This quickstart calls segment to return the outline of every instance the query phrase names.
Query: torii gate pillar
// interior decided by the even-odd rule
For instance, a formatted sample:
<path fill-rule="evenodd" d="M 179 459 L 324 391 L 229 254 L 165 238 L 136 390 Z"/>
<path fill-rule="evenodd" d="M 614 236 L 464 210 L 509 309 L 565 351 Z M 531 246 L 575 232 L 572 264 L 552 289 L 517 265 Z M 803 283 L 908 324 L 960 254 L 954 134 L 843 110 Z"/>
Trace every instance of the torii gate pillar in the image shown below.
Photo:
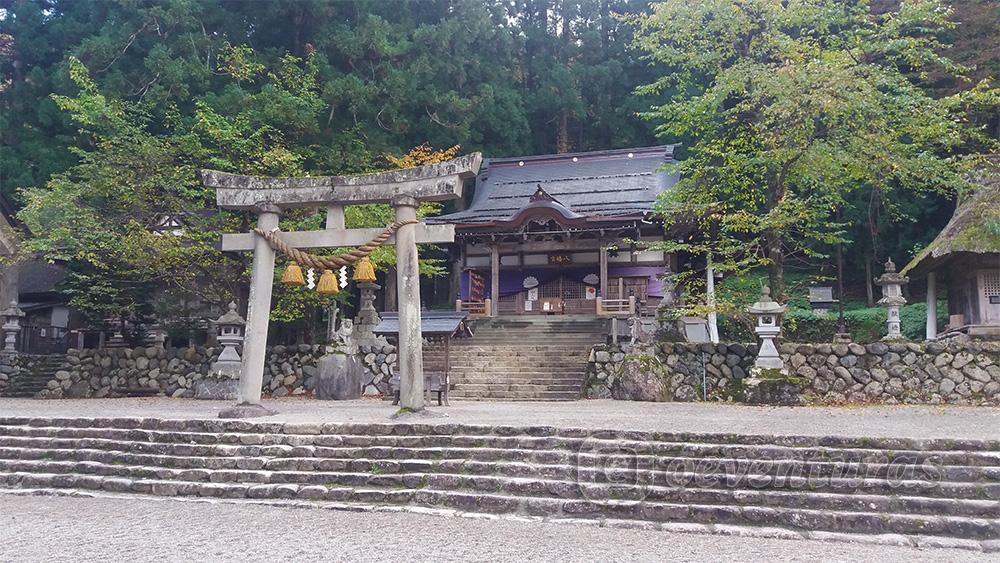
<path fill-rule="evenodd" d="M 419 269 L 415 234 L 416 224 L 405 224 L 396 233 L 397 300 L 399 317 L 398 362 L 401 377 L 400 394 L 400 403 L 405 409 L 420 410 L 424 408 L 424 383 L 422 353 L 422 337 L 420 313 L 421 309 L 419 279 Z M 394 198 L 391 202 L 395 210 L 395 220 L 400 223 L 416 219 L 419 202 L 411 196 L 402 195 Z M 408 385 L 402 385 L 403 378 L 410 380 Z"/>
<path fill-rule="evenodd" d="M 263 237 L 255 237 L 254 248 L 246 327 L 243 349 L 241 372 L 238 388 L 238 404 L 254 404 L 259 405 L 260 401 L 266 355 L 246 352 L 266 349 L 275 263 L 275 252 Z M 272 204 L 261 204 L 257 206 L 258 218 L 258 228 L 266 232 L 277 228 L 281 209 Z M 269 414 L 265 411 L 260 414 Z"/>
<path fill-rule="evenodd" d="M 217 203 L 222 208 L 257 212 L 260 231 L 268 232 L 277 228 L 280 212 L 286 208 L 327 208 L 327 229 L 317 231 L 281 233 L 282 243 L 294 248 L 329 248 L 362 245 L 377 235 L 384 229 L 345 229 L 343 222 L 343 206 L 386 202 L 394 207 L 396 222 L 416 221 L 420 201 L 440 201 L 461 197 L 463 181 L 478 174 L 482 159 L 479 152 L 447 161 L 408 169 L 347 177 L 265 178 L 205 170 L 201 172 L 203 185 L 215 188 Z M 396 244 L 400 329 L 399 337 L 400 401 L 402 407 L 415 412 L 424 409 L 424 388 L 420 318 L 420 295 L 417 244 L 450 242 L 454 240 L 454 226 L 409 223 L 400 227 L 385 244 Z M 264 238 L 252 233 L 223 235 L 222 251 L 254 251 L 242 370 L 239 386 L 239 404 L 219 415 L 239 417 L 273 414 L 260 403 L 274 267 L 275 252 Z"/>

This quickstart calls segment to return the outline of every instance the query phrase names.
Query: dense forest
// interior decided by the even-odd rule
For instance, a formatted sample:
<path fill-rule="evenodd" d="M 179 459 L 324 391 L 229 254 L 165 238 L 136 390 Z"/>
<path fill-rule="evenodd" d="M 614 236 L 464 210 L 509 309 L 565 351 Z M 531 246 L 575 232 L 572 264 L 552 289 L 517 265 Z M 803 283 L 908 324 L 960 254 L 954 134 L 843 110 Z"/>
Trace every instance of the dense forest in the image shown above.
<path fill-rule="evenodd" d="M 681 143 L 678 155 L 703 163 L 707 153 L 698 148 L 700 125 L 671 126 L 664 109 L 677 100 L 702 100 L 723 75 L 705 72 L 711 48 L 697 44 L 698 29 L 681 29 L 685 3 L 672 2 L 655 17 L 644 0 L 251 0 L 3 0 L 0 4 L 0 188 L 44 239 L 32 248 L 73 263 L 79 297 L 112 271 L 132 280 L 149 279 L 150 265 L 123 258 L 154 242 L 135 233 L 134 224 L 152 224 L 162 213 L 211 209 L 211 198 L 199 190 L 193 171 L 202 166 L 271 174 L 358 173 L 392 166 L 387 158 L 420 146 L 504 156 L 590 150 L 668 142 Z M 913 2 L 907 13 L 896 0 L 843 2 L 845 15 L 822 16 L 818 37 L 837 37 L 862 17 L 888 13 L 881 28 L 905 43 L 919 34 L 905 28 L 944 13 L 947 20 L 931 30 L 932 41 L 909 44 L 913 52 L 935 53 L 942 58 L 894 65 L 930 104 L 954 96 L 976 138 L 964 138 L 941 149 L 941 159 L 989 149 L 1000 134 L 996 107 L 966 92 L 983 93 L 1000 73 L 1000 51 L 986 47 L 1000 41 L 1000 6 L 993 0 L 956 1 L 951 12 L 936 10 L 936 2 Z M 845 241 L 845 276 L 863 300 L 865 282 L 888 256 L 902 262 L 930 241 L 954 210 L 955 190 L 941 189 L 885 191 L 874 186 L 847 191 L 835 201 L 840 237 Z M 237 271 L 245 265 L 211 252 L 208 236 L 201 246 L 162 250 L 186 276 L 172 280 L 178 288 L 219 268 Z M 816 234 L 817 245 L 787 261 L 787 269 L 830 273 L 835 236 Z M 132 303 L 143 290 L 134 284 L 126 291 L 109 282 L 98 311 Z M 662 45 L 674 41 L 696 51 L 684 60 L 663 55 Z M 78 203 L 87 200 L 93 214 L 81 220 L 58 202 Z M 230 218 L 203 219 L 202 233 L 217 233 Z M 64 223 L 85 224 L 88 246 L 71 249 L 81 234 Z M 740 3 L 707 2 L 704 10 L 721 9 Z M 201 296 L 214 302 L 233 289 Z M 97 247 L 107 249 L 101 258 L 90 256 Z M 290 217 L 308 224 L 315 217 Z"/>
<path fill-rule="evenodd" d="M 649 104 L 631 95 L 635 86 L 650 81 L 655 73 L 629 48 L 630 32 L 614 15 L 644 9 L 644 3 L 620 0 L 544 1 L 425 0 L 415 1 L 247 1 L 171 0 L 131 2 L 100 0 L 44 1 L 7 1 L 0 27 L 4 43 L 0 49 L 0 70 L 3 76 L 3 191 L 11 195 L 17 187 L 40 185 L 77 161 L 71 149 L 82 142 L 70 117 L 58 109 L 50 95 L 76 92 L 68 72 L 68 59 L 75 56 L 89 69 L 104 96 L 139 102 L 155 122 L 164 122 L 172 111 L 188 116 L 201 101 L 223 113 L 233 111 L 232 81 L 219 70 L 220 60 L 232 46 L 252 48 L 254 61 L 270 67 L 284 56 L 315 56 L 322 109 L 309 134 L 296 142 L 313 148 L 307 169 L 351 168 L 344 151 L 357 146 L 372 154 L 403 151 L 425 142 L 437 147 L 461 144 L 464 150 L 504 156 L 653 143 L 652 127 L 635 115 Z"/>

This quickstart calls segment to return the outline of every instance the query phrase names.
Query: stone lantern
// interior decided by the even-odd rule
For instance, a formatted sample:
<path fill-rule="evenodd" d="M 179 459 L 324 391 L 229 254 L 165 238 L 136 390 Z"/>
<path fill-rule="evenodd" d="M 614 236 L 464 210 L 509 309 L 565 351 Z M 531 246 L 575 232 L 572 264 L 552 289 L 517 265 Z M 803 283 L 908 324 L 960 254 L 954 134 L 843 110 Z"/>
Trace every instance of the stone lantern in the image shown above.
<path fill-rule="evenodd" d="M 374 271 L 367 257 L 360 261 L 355 270 L 353 278 L 360 290 L 360 303 L 358 315 L 354 322 L 354 341 L 361 345 L 371 345 L 375 340 L 374 329 L 379 323 L 381 319 L 374 305 L 376 293 L 382 287 L 375 283 L 376 279 Z"/>
<path fill-rule="evenodd" d="M 21 318 L 25 317 L 25 313 L 18 307 L 16 300 L 12 300 L 9 307 L 0 313 L 0 317 L 2 317 L 2 329 L 4 337 L 4 342 L 3 353 L 13 354 L 17 352 L 16 347 L 17 338 L 21 328 L 20 323 Z"/>
<path fill-rule="evenodd" d="M 240 375 L 241 358 L 236 348 L 243 344 L 246 321 L 236 312 L 236 303 L 232 302 L 228 305 L 228 311 L 215 321 L 218 332 L 217 338 L 223 349 L 217 361 L 212 364 L 211 369 L 213 373 L 230 376 L 235 379 Z"/>
<path fill-rule="evenodd" d="M 895 265 L 890 258 L 886 263 L 883 275 L 875 279 L 874 283 L 882 288 L 883 297 L 877 303 L 887 307 L 887 334 L 882 340 L 895 340 L 902 339 L 900 316 L 900 307 L 906 303 L 906 299 L 902 295 L 902 287 L 908 283 L 909 278 L 898 273 Z"/>
<path fill-rule="evenodd" d="M 785 373 L 784 364 L 779 355 L 774 341 L 781 333 L 781 319 L 786 308 L 771 299 L 769 287 L 763 286 L 759 300 L 748 308 L 748 312 L 756 317 L 756 324 L 755 331 L 762 341 L 754 365 L 755 370 L 780 370 Z"/>
<path fill-rule="evenodd" d="M 228 311 L 214 322 L 217 332 L 217 340 L 224 347 L 218 359 L 211 364 L 209 376 L 195 381 L 195 399 L 228 400 L 236 399 L 238 383 L 242 372 L 242 360 L 237 348 L 242 346 L 244 340 L 246 321 L 236 312 L 236 303 L 232 302 L 228 306 Z"/>

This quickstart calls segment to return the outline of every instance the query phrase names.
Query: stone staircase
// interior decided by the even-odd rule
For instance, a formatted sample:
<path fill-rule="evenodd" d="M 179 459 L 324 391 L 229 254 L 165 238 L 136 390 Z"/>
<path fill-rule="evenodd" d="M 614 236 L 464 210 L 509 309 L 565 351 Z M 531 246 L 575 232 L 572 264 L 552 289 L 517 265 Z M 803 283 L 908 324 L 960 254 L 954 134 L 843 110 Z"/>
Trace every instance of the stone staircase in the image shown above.
<path fill-rule="evenodd" d="M 107 494 L 170 497 L 213 497 L 236 502 L 261 502 L 353 510 L 405 510 L 448 514 L 487 514 L 637 528 L 789 538 L 832 539 L 924 547 L 952 547 L 1000 552 L 1000 441 L 771 436 L 593 430 L 577 428 L 490 426 L 455 424 L 328 424 L 198 420 L 55 418 L 10 418 L 0 418 L 0 492 L 7 494 Z"/>
<path fill-rule="evenodd" d="M 22 364 L 26 366 L 15 376 L 10 380 L 10 384 L 0 392 L 0 396 L 5 397 L 30 398 L 35 396 L 39 392 L 47 388 L 47 382 L 56 379 L 56 373 L 65 362 L 65 354 L 53 354 L 52 355 L 32 356 L 30 360 Z"/>
<path fill-rule="evenodd" d="M 581 398 L 589 354 L 592 346 L 606 341 L 607 320 L 588 316 L 521 316 L 477 320 L 473 328 L 474 337 L 452 340 L 450 346 L 450 398 L 472 400 L 539 401 L 577 400 Z M 438 343 L 425 348 L 425 371 L 444 371 L 444 347 Z"/>

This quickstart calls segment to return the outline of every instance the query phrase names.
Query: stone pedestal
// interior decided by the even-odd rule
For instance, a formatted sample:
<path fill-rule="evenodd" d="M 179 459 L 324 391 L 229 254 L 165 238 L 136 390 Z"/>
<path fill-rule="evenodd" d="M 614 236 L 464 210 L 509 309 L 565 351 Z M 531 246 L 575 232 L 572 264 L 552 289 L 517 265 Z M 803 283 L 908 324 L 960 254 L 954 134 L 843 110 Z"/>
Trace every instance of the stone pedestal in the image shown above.
<path fill-rule="evenodd" d="M 744 380 L 744 403 L 752 405 L 796 406 L 801 404 L 798 385 L 785 379 L 769 379 L 753 377 Z"/>
<path fill-rule="evenodd" d="M 352 354 L 328 354 L 318 360 L 318 372 L 316 380 L 315 397 L 321 400 L 341 400 L 360 399 L 362 392 L 362 387 L 364 383 L 364 371 L 356 356 Z"/>
<path fill-rule="evenodd" d="M 200 380 L 195 383 L 195 399 L 212 400 L 235 400 L 237 395 L 238 383 L 238 379 L 225 379 L 204 379 Z"/>

